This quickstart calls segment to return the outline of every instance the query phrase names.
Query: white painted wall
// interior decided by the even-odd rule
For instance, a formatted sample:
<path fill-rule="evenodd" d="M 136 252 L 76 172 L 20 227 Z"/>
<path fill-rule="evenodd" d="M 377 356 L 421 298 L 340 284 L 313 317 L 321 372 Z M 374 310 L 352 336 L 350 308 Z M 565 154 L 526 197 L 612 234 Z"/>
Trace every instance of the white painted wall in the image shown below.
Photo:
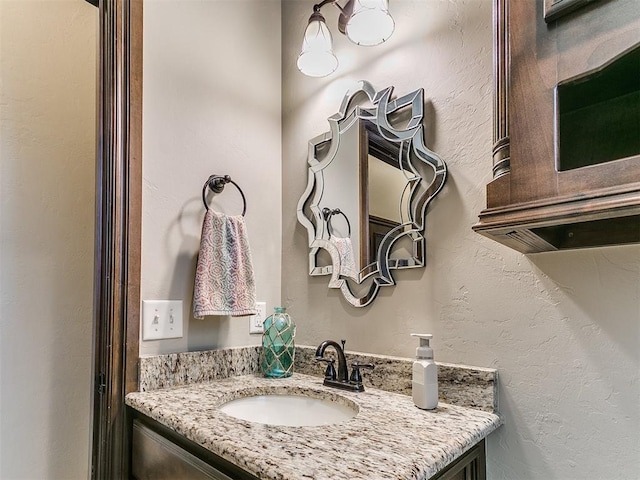
<path fill-rule="evenodd" d="M 412 332 L 433 332 L 437 360 L 498 368 L 500 375 L 500 410 L 506 422 L 488 441 L 488 478 L 510 480 L 637 479 L 640 468 L 640 246 L 615 247 L 525 256 L 471 232 L 471 228 L 485 204 L 485 184 L 490 180 L 492 129 L 492 6 L 490 0 L 398 0 L 390 2 L 397 30 L 387 44 L 370 49 L 353 46 L 337 32 L 336 9 L 326 7 L 322 10 L 334 35 L 335 52 L 342 64 L 332 76 L 321 80 L 301 76 L 294 65 L 311 7 L 311 2 L 283 0 L 283 103 L 283 272 L 282 301 L 298 324 L 298 341 L 313 345 L 325 339 L 347 338 L 348 349 L 409 357 L 414 355 L 416 342 L 408 336 Z M 397 272 L 398 287 L 385 289 L 369 308 L 354 309 L 334 290 L 327 290 L 327 278 L 307 276 L 306 230 L 296 222 L 296 204 L 305 187 L 307 140 L 327 130 L 326 118 L 335 113 L 349 84 L 364 78 L 380 89 L 393 84 L 399 96 L 423 86 L 427 97 L 426 142 L 449 164 L 448 184 L 432 204 L 427 222 L 427 269 Z M 601 8 L 616 8 L 616 2 L 604 3 Z"/>
<path fill-rule="evenodd" d="M 261 336 L 248 334 L 249 318 L 209 317 L 199 321 L 191 318 L 193 281 L 204 210 L 201 198 L 202 185 L 211 174 L 228 174 L 241 186 L 248 200 L 246 219 L 255 270 L 258 301 L 266 301 L 270 311 L 280 303 L 281 265 L 281 217 L 280 6 L 280 0 L 154 0 L 145 2 L 144 18 L 143 151 L 143 233 L 141 295 L 142 300 L 167 299 L 184 301 L 185 335 L 183 339 L 140 342 L 141 355 L 260 343 Z M 231 184 L 213 200 L 212 207 L 230 214 L 242 212 L 241 197 Z"/>
<path fill-rule="evenodd" d="M 94 226 L 96 93 L 97 9 L 86 2 L 78 0 L 1 0 L 0 5 L 0 426 L 0 479 L 88 479 L 89 465 Z"/>

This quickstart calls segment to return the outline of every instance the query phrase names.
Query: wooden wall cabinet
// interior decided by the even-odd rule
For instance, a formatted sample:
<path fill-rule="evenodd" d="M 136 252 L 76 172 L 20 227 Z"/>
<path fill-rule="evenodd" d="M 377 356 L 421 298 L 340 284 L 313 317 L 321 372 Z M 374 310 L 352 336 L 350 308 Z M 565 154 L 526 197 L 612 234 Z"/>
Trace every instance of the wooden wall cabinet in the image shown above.
<path fill-rule="evenodd" d="M 480 213 L 478 223 L 472 227 L 477 232 L 524 253 L 635 243 L 640 243 L 640 12 L 637 0 L 596 0 L 591 2 L 562 0 L 576 5 L 565 14 L 545 15 L 545 0 L 494 0 L 494 126 L 493 179 L 487 186 L 487 208 Z"/>

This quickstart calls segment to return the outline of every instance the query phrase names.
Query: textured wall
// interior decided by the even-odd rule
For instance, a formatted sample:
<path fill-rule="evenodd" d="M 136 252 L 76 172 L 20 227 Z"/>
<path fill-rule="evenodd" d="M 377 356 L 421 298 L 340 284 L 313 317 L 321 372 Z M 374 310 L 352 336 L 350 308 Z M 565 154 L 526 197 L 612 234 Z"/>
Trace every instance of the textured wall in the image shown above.
<path fill-rule="evenodd" d="M 246 219 L 256 276 L 258 301 L 266 301 L 270 310 L 280 302 L 281 217 L 280 32 L 280 2 L 275 0 L 165 1 L 145 2 L 144 19 L 143 173 L 143 230 L 141 296 L 143 300 L 167 299 L 184 301 L 185 335 L 183 339 L 140 342 L 141 355 L 260 343 L 260 336 L 248 335 L 248 318 L 208 317 L 200 321 L 190 318 L 196 257 L 205 210 L 201 198 L 202 185 L 211 174 L 229 174 L 243 189 L 248 203 Z M 241 197 L 231 184 L 210 204 L 217 210 L 236 215 L 242 211 Z"/>
<path fill-rule="evenodd" d="M 0 5 L 0 159 L 0 479 L 87 479 L 89 469 L 91 367 L 94 233 L 97 17 L 97 9 L 87 2 L 76 0 L 35 1 L 1 0 Z"/>
<path fill-rule="evenodd" d="M 397 31 L 387 44 L 370 49 L 355 47 L 337 32 L 336 10 L 326 7 L 322 10 L 334 35 L 335 52 L 341 63 L 337 72 L 325 79 L 304 78 L 295 67 L 301 36 L 312 8 L 307 2 L 283 0 L 283 303 L 298 324 L 298 341 L 312 346 L 327 338 L 346 338 L 352 350 L 412 357 L 416 344 L 409 332 L 433 332 L 436 358 L 440 361 L 498 368 L 501 408 L 506 424 L 490 437 L 488 445 L 489 479 L 633 479 L 640 468 L 640 382 L 640 246 L 616 247 L 525 256 L 473 233 L 471 228 L 485 204 L 484 187 L 490 178 L 492 122 L 492 59 L 491 2 L 487 0 L 451 1 L 391 1 Z M 307 140 L 329 129 L 326 118 L 335 113 L 349 84 L 363 78 L 380 88 L 394 84 L 398 96 L 423 86 L 426 97 L 426 141 L 449 165 L 447 184 L 431 206 L 427 222 L 427 269 L 396 272 L 397 287 L 383 289 L 371 307 L 353 309 L 337 291 L 327 290 L 327 277 L 308 277 L 306 231 L 296 222 L 296 204 L 306 185 Z"/>

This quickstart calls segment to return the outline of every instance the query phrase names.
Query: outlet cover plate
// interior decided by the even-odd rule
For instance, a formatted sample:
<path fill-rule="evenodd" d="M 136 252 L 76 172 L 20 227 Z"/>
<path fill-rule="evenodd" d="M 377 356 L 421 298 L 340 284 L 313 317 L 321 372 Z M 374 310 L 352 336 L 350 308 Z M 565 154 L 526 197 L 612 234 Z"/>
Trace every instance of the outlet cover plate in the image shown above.
<path fill-rule="evenodd" d="M 183 337 L 183 302 L 180 300 L 143 300 L 142 310 L 143 324 L 143 332 L 142 341 L 157 340 Z"/>
<path fill-rule="evenodd" d="M 256 307 L 259 312 L 255 315 L 250 316 L 250 323 L 249 334 L 262 334 L 264 330 L 263 325 L 264 321 L 266 318 L 266 302 L 256 302 Z"/>

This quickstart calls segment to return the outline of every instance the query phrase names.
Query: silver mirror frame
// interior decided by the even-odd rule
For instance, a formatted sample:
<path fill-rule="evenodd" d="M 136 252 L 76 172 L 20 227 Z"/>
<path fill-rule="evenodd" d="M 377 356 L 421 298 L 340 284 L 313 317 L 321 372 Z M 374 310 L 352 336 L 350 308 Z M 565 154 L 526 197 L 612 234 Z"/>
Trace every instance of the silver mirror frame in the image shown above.
<path fill-rule="evenodd" d="M 340 289 L 345 299 L 354 307 L 368 306 L 377 296 L 380 287 L 395 285 L 392 269 L 425 267 L 426 248 L 424 236 L 427 207 L 443 187 L 447 176 L 446 164 L 438 155 L 425 146 L 423 126 L 424 112 L 424 89 L 419 89 L 395 100 L 391 100 L 393 86 L 377 92 L 369 82 L 361 81 L 345 94 L 338 112 L 327 119 L 331 130 L 310 140 L 308 146 L 308 184 L 297 205 L 297 220 L 307 229 L 309 248 L 309 272 L 310 276 L 331 275 L 328 287 Z M 361 298 L 354 294 L 347 279 L 340 275 L 340 255 L 335 245 L 328 240 L 320 204 L 325 187 L 323 169 L 335 158 L 340 142 L 340 130 L 359 119 L 367 120 L 375 124 L 381 137 L 390 142 L 399 144 L 400 156 L 405 155 L 406 163 L 411 170 L 407 185 L 409 189 L 409 219 L 385 235 L 377 252 L 377 261 L 361 268 L 358 280 L 358 285 L 371 277 L 369 289 Z M 409 259 L 391 259 L 393 245 L 401 238 L 409 235 L 413 245 L 413 257 Z M 400 109 L 411 106 L 411 117 L 404 129 L 397 129 L 392 126 L 389 116 Z M 349 107 L 356 96 L 362 93 L 366 94 L 373 107 L 365 108 L 358 105 L 349 113 Z M 429 182 L 419 174 L 422 169 L 415 167 L 414 162 L 421 162 L 433 170 L 433 177 Z M 322 248 L 330 255 L 332 265 L 317 266 L 317 255 Z M 319 160 L 316 155 L 317 146 L 330 142 L 328 152 Z M 310 217 L 305 211 L 306 206 L 310 212 Z M 400 157 L 400 166 L 404 163 Z"/>

